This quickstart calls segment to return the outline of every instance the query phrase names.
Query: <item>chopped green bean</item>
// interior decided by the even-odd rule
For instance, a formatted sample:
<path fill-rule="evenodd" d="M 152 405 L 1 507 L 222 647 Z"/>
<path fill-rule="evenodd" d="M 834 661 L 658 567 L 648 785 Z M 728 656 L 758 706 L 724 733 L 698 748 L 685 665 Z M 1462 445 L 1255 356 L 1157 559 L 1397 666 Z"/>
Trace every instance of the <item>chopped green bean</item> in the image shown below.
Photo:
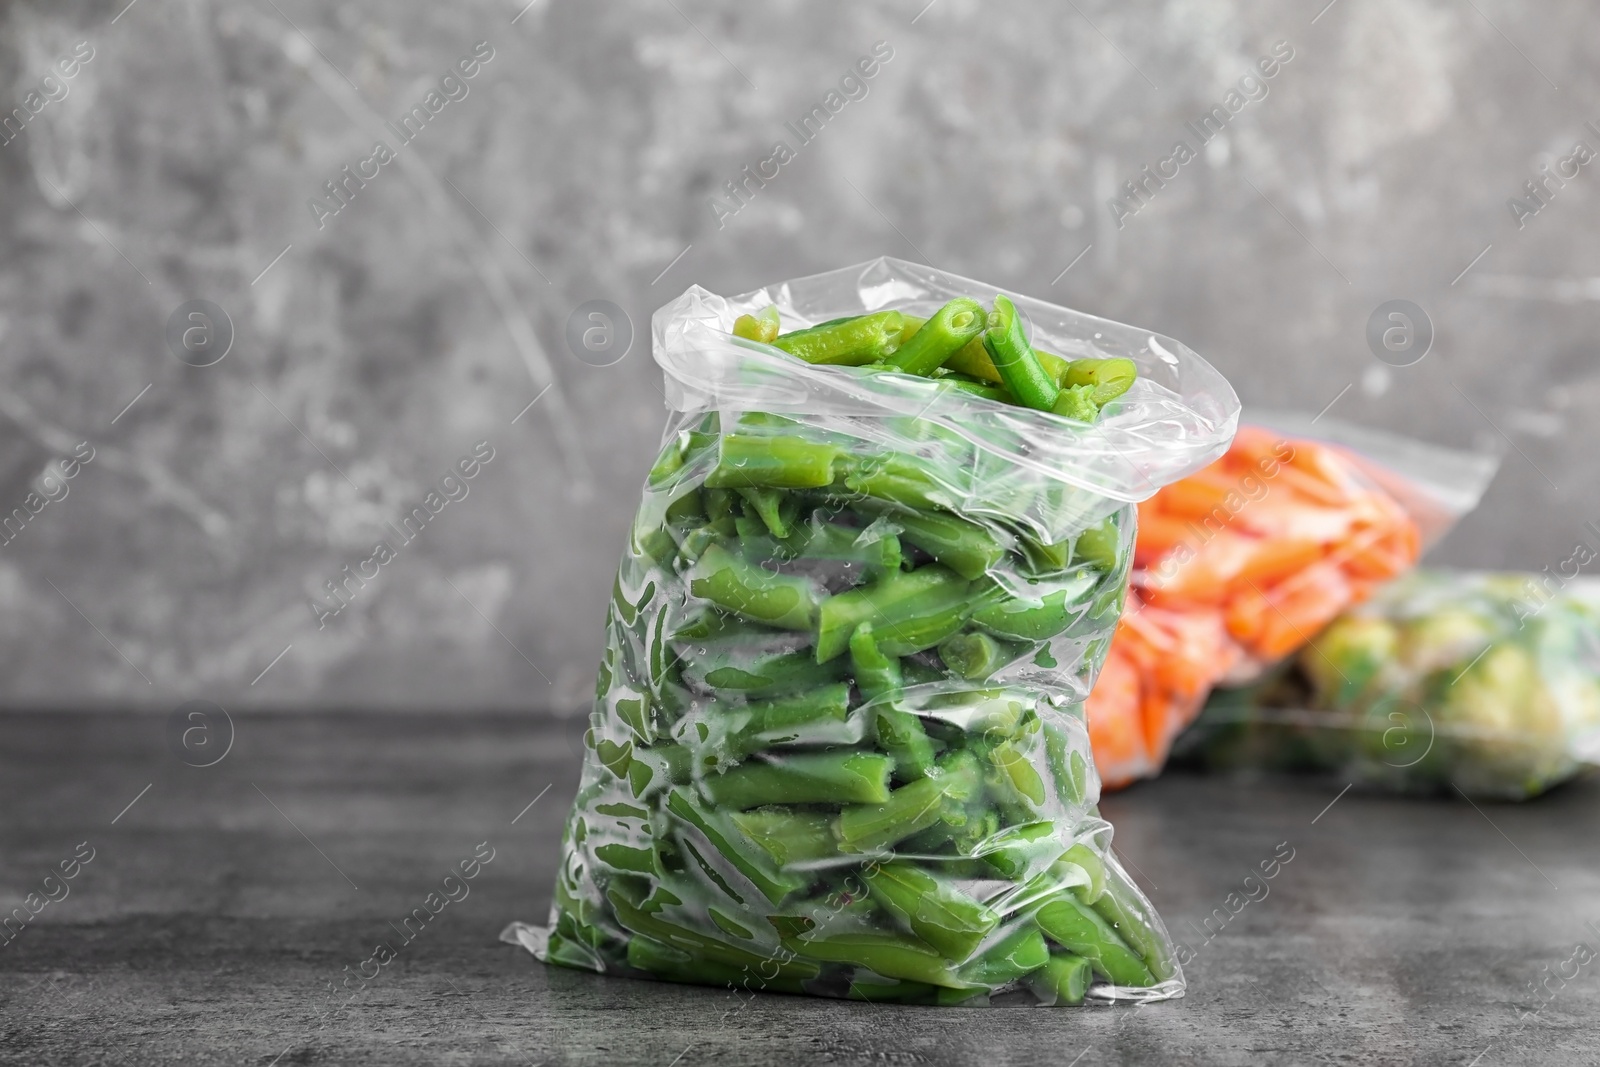
<path fill-rule="evenodd" d="M 809 363 L 856 366 L 882 361 L 897 350 L 904 325 L 902 312 L 891 310 L 822 324 L 778 336 L 770 343 L 786 352 Z"/>
<path fill-rule="evenodd" d="M 984 337 L 985 348 L 1008 391 L 1024 406 L 1045 411 L 1052 410 L 1060 388 L 1046 372 L 1024 335 L 1021 319 L 1011 301 L 1003 295 L 997 295 Z"/>
<path fill-rule="evenodd" d="M 986 314 L 978 302 L 969 298 L 958 298 L 947 303 L 921 326 L 887 361 L 890 367 L 911 374 L 927 376 L 944 364 L 953 354 L 982 333 L 986 326 Z"/>
<path fill-rule="evenodd" d="M 714 804 L 723 809 L 744 810 L 765 805 L 801 804 L 882 803 L 889 799 L 888 780 L 893 761 L 887 755 L 846 750 L 842 752 L 791 756 L 766 762 L 752 760 L 719 775 L 706 778 L 701 785 Z"/>
<path fill-rule="evenodd" d="M 688 587 L 694 594 L 750 620 L 786 629 L 809 630 L 815 626 L 822 600 L 813 582 L 803 577 L 770 573 L 717 545 L 713 545 L 700 556 Z"/>

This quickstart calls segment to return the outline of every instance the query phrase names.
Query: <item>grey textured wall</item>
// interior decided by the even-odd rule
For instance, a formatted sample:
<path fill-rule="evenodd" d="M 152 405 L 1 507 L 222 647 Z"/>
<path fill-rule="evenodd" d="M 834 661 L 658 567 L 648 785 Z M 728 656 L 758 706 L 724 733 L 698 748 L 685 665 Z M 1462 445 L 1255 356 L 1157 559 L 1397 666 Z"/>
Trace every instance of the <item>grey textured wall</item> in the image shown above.
<path fill-rule="evenodd" d="M 1600 13 L 1593 4 L 1462 0 L 1220 1 L 840 4 L 518 0 L 142 0 L 38 2 L 4 6 L 0 113 L 19 107 L 0 165 L 0 511 L 39 506 L 0 552 L 0 701 L 412 705 L 579 705 L 589 686 L 610 575 L 663 419 L 658 373 L 648 358 L 648 314 L 693 282 L 727 292 L 891 253 L 1171 333 L 1213 360 L 1250 404 L 1283 405 L 1508 453 L 1487 501 L 1438 551 L 1450 563 L 1537 568 L 1566 558 L 1588 519 L 1599 519 L 1596 196 L 1600 165 L 1569 162 L 1576 141 L 1600 150 Z M 319 621 L 309 604 L 482 441 L 494 457 L 338 616 Z M 1431 351 L 1411 367 L 1380 363 L 1365 340 L 1373 309 L 1396 297 L 1419 303 L 1435 327 Z M 573 309 L 598 298 L 623 307 L 637 329 L 632 351 L 609 367 L 576 358 L 563 338 Z M 234 337 L 221 363 L 186 366 L 168 343 L 173 312 L 201 298 L 224 309 Z M 807 144 L 785 127 L 826 99 L 878 41 L 893 53 Z M 1133 212 L 1108 206 L 1124 182 L 1170 158 L 1179 139 L 1197 152 Z M 794 155 L 734 213 L 723 183 L 771 158 L 780 139 Z M 342 207 L 323 187 L 347 166 L 371 176 Z M 1577 174 L 1533 201 L 1522 189 L 1542 165 Z M 1221 105 L 1229 124 L 1205 146 L 1186 123 Z M 409 144 L 387 126 L 420 104 L 431 119 Z M 1275 46 L 1293 58 L 1227 97 Z M 475 76 L 439 83 L 463 59 Z"/>

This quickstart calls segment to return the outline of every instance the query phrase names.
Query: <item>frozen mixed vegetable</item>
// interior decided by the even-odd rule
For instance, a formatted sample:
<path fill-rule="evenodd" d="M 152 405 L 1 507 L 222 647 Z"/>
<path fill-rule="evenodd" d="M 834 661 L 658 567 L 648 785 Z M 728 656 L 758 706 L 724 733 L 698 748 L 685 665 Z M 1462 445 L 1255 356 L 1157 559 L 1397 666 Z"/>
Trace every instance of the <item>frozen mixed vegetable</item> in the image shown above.
<path fill-rule="evenodd" d="M 1245 767 L 1324 772 L 1376 787 L 1510 799 L 1532 797 L 1600 760 L 1600 591 L 1586 582 L 1550 593 L 1547 576 L 1420 571 L 1389 586 L 1368 603 L 1340 617 L 1286 665 L 1252 687 L 1218 691 L 1180 747 L 1185 760 L 1219 768 Z"/>

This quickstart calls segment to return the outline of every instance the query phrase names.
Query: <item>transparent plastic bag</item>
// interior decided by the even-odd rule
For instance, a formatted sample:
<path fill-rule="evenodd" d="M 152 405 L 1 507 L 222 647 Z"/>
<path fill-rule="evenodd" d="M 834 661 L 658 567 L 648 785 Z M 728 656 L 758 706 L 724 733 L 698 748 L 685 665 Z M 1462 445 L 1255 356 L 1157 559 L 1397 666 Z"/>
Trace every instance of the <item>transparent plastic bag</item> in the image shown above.
<path fill-rule="evenodd" d="M 1180 745 L 1174 759 L 1214 769 L 1260 769 L 1326 773 L 1372 787 L 1407 792 L 1454 792 L 1495 799 L 1529 798 L 1600 762 L 1600 583 L 1580 578 L 1554 591 L 1549 576 L 1419 571 L 1387 587 L 1371 601 L 1344 615 L 1290 662 L 1253 687 L 1218 691 Z"/>
<path fill-rule="evenodd" d="M 567 827 L 549 928 L 514 925 L 505 934 L 548 962 L 609 973 L 772 991 L 931 1004 L 984 1004 L 1001 992 L 1047 1004 L 1180 996 L 1184 983 L 1161 919 L 1113 858 L 1081 710 L 1124 600 L 1136 499 L 1219 456 L 1234 432 L 1238 403 L 1224 380 L 1184 346 L 1145 332 L 1017 296 L 1037 346 L 1069 355 L 1129 355 L 1142 377 L 1092 425 L 1000 404 L 923 378 L 809 364 L 729 334 L 736 317 L 776 302 L 787 328 L 887 307 L 916 312 L 993 289 L 918 265 L 883 259 L 730 299 L 694 287 L 654 316 L 654 348 L 673 413 L 617 574 L 581 786 Z"/>
<path fill-rule="evenodd" d="M 1104 784 L 1113 789 L 1159 772 L 1174 738 L 1197 714 L 1214 684 L 1244 684 L 1301 647 L 1339 614 L 1406 570 L 1480 499 L 1499 462 L 1492 456 L 1441 448 L 1373 430 L 1295 415 L 1252 412 L 1225 456 L 1204 470 L 1169 486 L 1139 505 L 1139 535 L 1129 604 L 1112 645 L 1105 674 L 1087 706 L 1091 738 Z"/>

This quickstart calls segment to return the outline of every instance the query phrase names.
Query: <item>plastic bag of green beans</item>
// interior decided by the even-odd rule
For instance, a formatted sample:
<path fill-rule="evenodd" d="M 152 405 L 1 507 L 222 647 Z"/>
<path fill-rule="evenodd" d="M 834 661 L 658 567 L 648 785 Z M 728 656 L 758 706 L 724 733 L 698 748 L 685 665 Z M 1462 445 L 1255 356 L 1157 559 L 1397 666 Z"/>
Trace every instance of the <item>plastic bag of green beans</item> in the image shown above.
<path fill-rule="evenodd" d="M 923 1004 L 990 1004 L 995 997 L 1046 1004 L 1181 996 L 1184 982 L 1160 917 L 1114 859 L 1081 710 L 1123 606 L 1137 501 L 1221 455 L 1233 435 L 1239 403 L 1224 378 L 1174 340 L 1023 297 L 995 297 L 1069 393 L 1069 372 L 1126 356 L 1139 375 L 1083 422 L 1005 402 L 1007 375 L 988 386 L 937 366 L 929 376 L 899 372 L 882 357 L 950 300 L 993 296 L 987 286 L 912 263 L 882 259 L 729 299 L 695 287 L 654 315 L 653 346 L 673 415 L 646 485 L 614 588 L 581 785 L 568 824 L 548 929 L 515 924 L 505 934 L 549 963 L 623 975 L 759 990 Z M 894 310 L 868 323 L 885 346 L 866 367 L 804 361 L 827 348 L 828 333 L 802 330 L 808 356 L 733 335 L 736 318 L 761 312 L 790 330 Z M 990 312 L 991 334 L 1015 324 Z"/>

